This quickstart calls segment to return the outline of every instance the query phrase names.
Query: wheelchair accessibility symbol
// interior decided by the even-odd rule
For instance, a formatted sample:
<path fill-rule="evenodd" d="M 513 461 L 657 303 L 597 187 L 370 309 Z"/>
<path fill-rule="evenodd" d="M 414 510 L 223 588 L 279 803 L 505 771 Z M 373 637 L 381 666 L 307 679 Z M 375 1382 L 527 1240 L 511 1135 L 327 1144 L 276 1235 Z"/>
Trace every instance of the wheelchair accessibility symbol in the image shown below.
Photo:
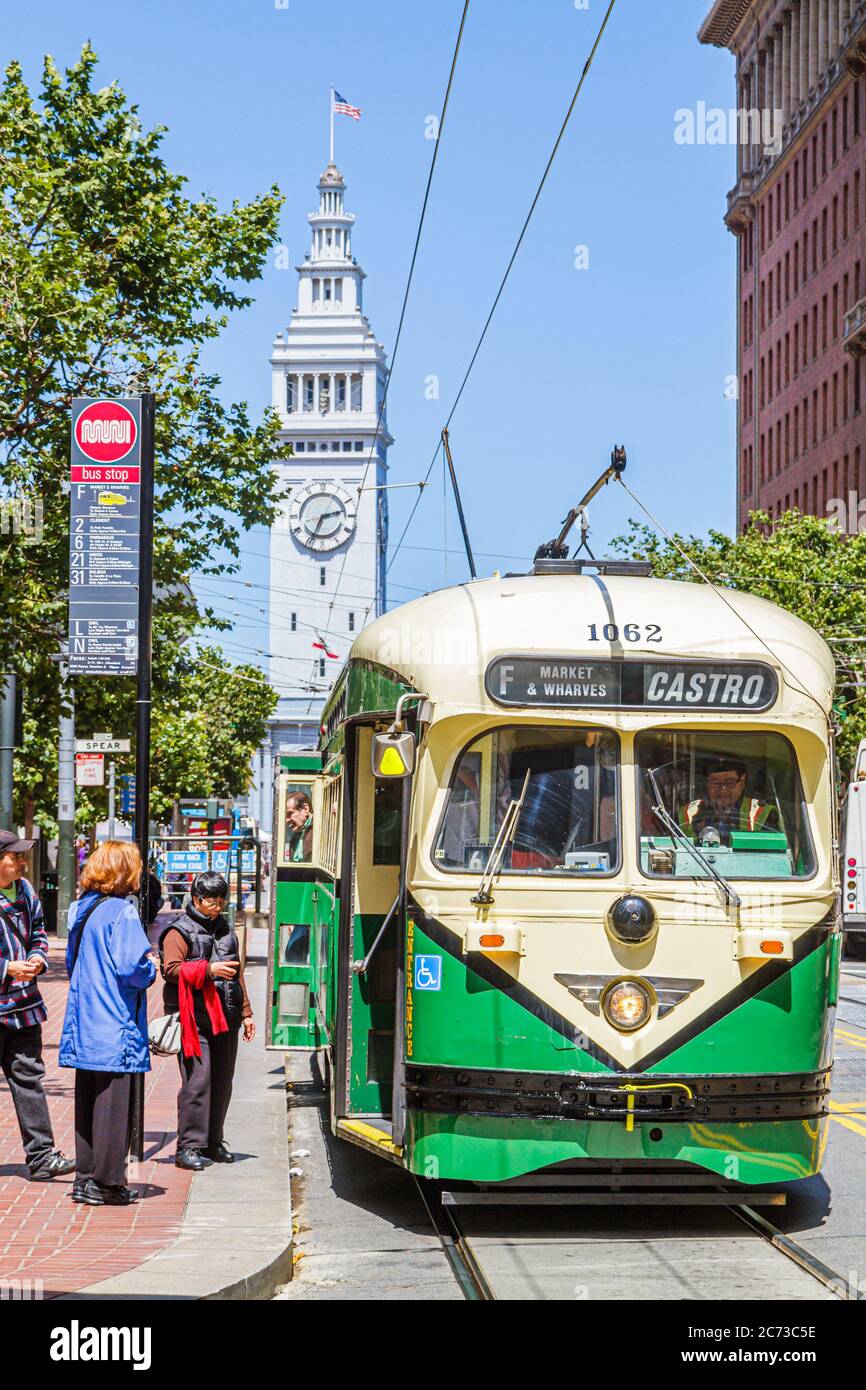
<path fill-rule="evenodd" d="M 441 990 L 442 967 L 442 956 L 416 955 L 414 971 L 414 986 L 416 990 L 435 991 Z"/>

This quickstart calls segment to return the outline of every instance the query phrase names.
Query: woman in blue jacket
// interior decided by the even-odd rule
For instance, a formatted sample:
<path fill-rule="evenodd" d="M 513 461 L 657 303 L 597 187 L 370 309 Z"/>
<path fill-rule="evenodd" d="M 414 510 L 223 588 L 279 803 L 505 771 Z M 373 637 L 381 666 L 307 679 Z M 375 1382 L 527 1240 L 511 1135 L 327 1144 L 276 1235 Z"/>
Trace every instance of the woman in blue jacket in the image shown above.
<path fill-rule="evenodd" d="M 136 906 L 128 898 L 139 889 L 142 867 L 138 848 L 128 843 L 107 840 L 89 857 L 80 877 L 80 896 L 70 909 L 66 963 L 70 984 L 59 1054 L 59 1065 L 76 1069 L 75 1092 L 76 1176 L 72 1200 L 91 1205 L 128 1205 L 139 1196 L 124 1183 L 129 1136 L 131 1074 L 150 1070 L 146 991 L 155 979 L 156 967 Z"/>

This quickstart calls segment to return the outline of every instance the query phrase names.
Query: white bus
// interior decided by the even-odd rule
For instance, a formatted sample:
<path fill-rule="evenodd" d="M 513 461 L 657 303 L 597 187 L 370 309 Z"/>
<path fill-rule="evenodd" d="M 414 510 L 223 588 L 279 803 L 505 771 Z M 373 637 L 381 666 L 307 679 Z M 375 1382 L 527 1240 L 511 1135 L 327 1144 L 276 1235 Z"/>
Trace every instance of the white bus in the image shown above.
<path fill-rule="evenodd" d="M 866 738 L 860 742 L 850 783 L 844 800 L 842 822 L 842 837 L 843 923 L 847 947 L 860 951 L 866 946 Z"/>

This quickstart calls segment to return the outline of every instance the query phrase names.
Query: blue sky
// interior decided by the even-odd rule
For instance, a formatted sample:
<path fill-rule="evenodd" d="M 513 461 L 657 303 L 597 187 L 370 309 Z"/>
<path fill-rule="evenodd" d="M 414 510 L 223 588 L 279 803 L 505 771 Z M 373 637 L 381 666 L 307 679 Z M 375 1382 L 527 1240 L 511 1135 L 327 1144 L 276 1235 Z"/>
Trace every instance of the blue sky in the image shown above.
<path fill-rule="evenodd" d="M 674 111 L 703 102 L 726 109 L 734 103 L 731 55 L 699 45 L 695 36 L 710 0 L 619 0 L 450 434 L 480 573 L 523 566 L 604 466 L 614 441 L 628 447 L 630 483 L 669 527 L 697 532 L 734 526 L 735 404 L 724 397 L 725 381 L 735 370 L 735 242 L 722 223 L 726 192 L 735 180 L 733 148 L 674 143 Z M 67 64 L 89 38 L 101 58 L 103 80 L 117 79 L 148 123 L 169 126 L 164 148 L 168 164 L 225 204 L 278 184 L 286 197 L 281 233 L 293 264 L 303 256 L 318 175 L 326 162 L 329 84 L 363 109 L 363 121 L 337 120 L 337 159 L 348 182 L 347 207 L 358 215 L 353 249 L 366 272 L 365 307 L 378 338 L 391 350 L 431 153 L 424 123 L 440 106 L 462 5 L 459 0 L 287 0 L 208 0 L 180 5 L 174 0 L 45 0 L 27 7 L 1 0 L 3 58 L 19 57 L 34 82 L 45 50 Z M 581 10 L 570 0 L 472 0 L 409 308 L 389 397 L 392 483 L 423 477 L 606 5 L 596 0 Z M 269 351 L 295 303 L 296 276 L 270 261 L 251 310 L 237 317 L 207 356 L 229 395 L 263 409 L 270 397 Z M 438 466 L 391 572 L 391 603 L 466 575 L 457 528 Z M 252 533 L 243 576 L 255 588 L 221 584 L 217 606 L 243 615 L 226 649 L 241 660 L 266 647 L 266 534 Z M 598 553 L 635 510 L 621 490 L 610 488 L 594 506 L 592 544 Z M 396 542 L 414 493 L 391 492 L 391 535 Z M 440 380 L 439 400 L 424 397 L 429 375 Z M 578 245 L 589 250 L 589 269 L 574 268 Z"/>

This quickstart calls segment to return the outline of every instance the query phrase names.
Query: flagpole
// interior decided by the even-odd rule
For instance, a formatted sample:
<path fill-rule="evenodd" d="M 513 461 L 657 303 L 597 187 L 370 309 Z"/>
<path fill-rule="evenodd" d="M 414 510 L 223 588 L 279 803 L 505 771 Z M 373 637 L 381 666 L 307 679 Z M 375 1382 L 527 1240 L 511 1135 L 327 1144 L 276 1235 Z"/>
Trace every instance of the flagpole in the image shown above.
<path fill-rule="evenodd" d="M 332 84 L 330 91 L 330 163 L 334 164 L 334 88 Z"/>

